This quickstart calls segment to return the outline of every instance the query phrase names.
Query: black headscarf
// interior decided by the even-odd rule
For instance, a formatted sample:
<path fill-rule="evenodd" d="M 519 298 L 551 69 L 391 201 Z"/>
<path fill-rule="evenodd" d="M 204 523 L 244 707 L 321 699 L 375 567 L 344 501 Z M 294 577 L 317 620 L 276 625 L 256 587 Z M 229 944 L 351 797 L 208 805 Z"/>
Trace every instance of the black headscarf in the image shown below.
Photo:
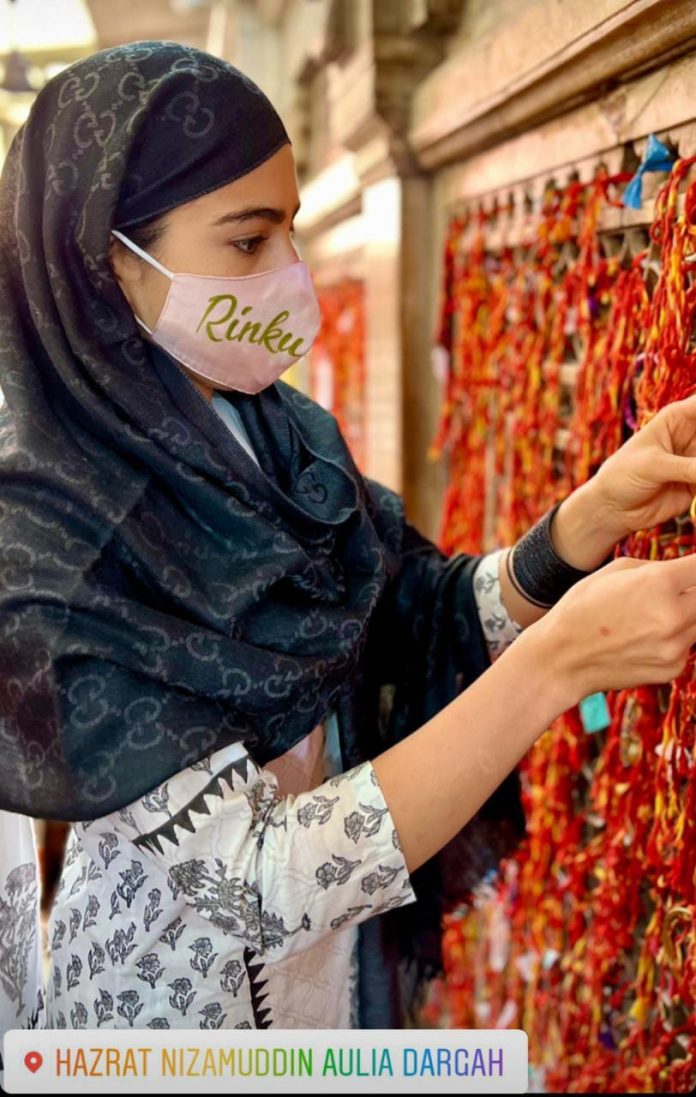
<path fill-rule="evenodd" d="M 212 56 L 175 43 L 141 42 L 97 53 L 70 66 L 43 88 L 9 151 L 0 182 L 0 384 L 7 400 L 0 419 L 0 808 L 64 820 L 91 819 L 126 805 L 213 750 L 240 739 L 262 765 L 290 748 L 337 706 L 345 767 L 374 756 L 447 703 L 489 664 L 471 589 L 474 557 L 447 558 L 405 521 L 401 497 L 359 473 L 332 414 L 281 380 L 257 395 L 231 394 L 260 461 L 259 469 L 175 360 L 142 337 L 108 262 L 110 228 L 136 225 L 247 173 L 290 140 L 277 113 L 263 93 L 236 68 Z"/>
<path fill-rule="evenodd" d="M 2 806 L 52 817 L 89 818 L 121 807 L 210 751 L 242 738 L 262 763 L 287 750 L 325 716 L 363 649 L 366 627 L 386 581 L 389 533 L 399 534 L 395 511 L 376 512 L 332 416 L 282 382 L 258 395 L 233 397 L 262 465 L 258 468 L 175 361 L 142 339 L 107 259 L 110 228 L 146 219 L 247 173 L 289 140 L 272 104 L 243 74 L 220 60 L 176 44 L 146 42 L 97 53 L 65 70 L 42 91 L 10 151 L 2 178 L 2 336 L 0 381 L 8 402 L 2 420 L 0 569 L 0 672 L 4 742 Z"/>

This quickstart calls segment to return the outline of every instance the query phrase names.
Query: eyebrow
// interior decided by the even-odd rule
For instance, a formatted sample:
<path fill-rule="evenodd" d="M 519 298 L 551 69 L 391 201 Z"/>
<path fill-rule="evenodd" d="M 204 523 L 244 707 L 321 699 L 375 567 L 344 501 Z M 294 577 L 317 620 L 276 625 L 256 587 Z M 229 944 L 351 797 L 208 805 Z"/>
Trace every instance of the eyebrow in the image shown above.
<path fill-rule="evenodd" d="M 262 218 L 277 224 L 283 223 L 285 216 L 285 211 L 277 207 L 247 207 L 238 211 L 225 214 L 211 223 L 213 227 L 215 227 L 225 224 L 244 221 L 256 218 Z M 299 202 L 292 215 L 294 218 L 300 208 L 301 203 Z"/>

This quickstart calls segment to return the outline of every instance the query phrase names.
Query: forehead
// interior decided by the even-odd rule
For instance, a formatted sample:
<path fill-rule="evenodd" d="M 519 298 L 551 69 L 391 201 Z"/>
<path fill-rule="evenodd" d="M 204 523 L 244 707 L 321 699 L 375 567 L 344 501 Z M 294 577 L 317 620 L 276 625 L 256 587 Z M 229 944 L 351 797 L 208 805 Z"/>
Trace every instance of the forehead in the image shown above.
<path fill-rule="evenodd" d="M 250 172 L 174 210 L 173 214 L 182 219 L 190 217 L 214 216 L 220 213 L 232 212 L 236 209 L 253 204 L 257 206 L 274 206 L 285 209 L 286 214 L 291 215 L 300 200 L 298 190 L 294 159 L 291 146 L 286 144 L 269 158 Z"/>

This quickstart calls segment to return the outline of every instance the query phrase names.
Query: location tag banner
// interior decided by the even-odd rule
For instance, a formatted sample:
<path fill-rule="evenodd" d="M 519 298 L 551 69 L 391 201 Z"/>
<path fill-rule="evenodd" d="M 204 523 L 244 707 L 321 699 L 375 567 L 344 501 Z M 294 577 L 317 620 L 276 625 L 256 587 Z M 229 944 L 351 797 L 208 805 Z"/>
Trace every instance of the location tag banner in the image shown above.
<path fill-rule="evenodd" d="M 10 1030 L 4 1037 L 4 1089 L 9 1093 L 89 1094 L 156 1093 L 340 1094 L 373 1093 L 387 1094 L 522 1093 L 528 1090 L 528 1041 L 522 1030 L 332 1030 L 185 1030 L 118 1029 L 114 1030 L 45 1030 Z"/>

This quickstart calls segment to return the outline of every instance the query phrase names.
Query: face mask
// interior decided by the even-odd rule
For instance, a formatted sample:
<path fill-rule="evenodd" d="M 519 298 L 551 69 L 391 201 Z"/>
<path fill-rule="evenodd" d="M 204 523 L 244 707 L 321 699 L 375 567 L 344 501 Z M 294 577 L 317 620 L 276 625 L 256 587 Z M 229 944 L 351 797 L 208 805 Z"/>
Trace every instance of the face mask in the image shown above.
<path fill-rule="evenodd" d="M 118 231 L 112 229 L 112 234 L 143 259 L 170 279 L 170 285 L 162 311 L 154 329 L 149 329 L 136 315 L 135 319 L 163 349 L 201 378 L 220 386 L 254 394 L 273 384 L 287 368 L 306 354 L 317 336 L 321 322 L 321 313 L 308 268 L 303 261 L 255 275 L 225 277 L 172 273 Z"/>

